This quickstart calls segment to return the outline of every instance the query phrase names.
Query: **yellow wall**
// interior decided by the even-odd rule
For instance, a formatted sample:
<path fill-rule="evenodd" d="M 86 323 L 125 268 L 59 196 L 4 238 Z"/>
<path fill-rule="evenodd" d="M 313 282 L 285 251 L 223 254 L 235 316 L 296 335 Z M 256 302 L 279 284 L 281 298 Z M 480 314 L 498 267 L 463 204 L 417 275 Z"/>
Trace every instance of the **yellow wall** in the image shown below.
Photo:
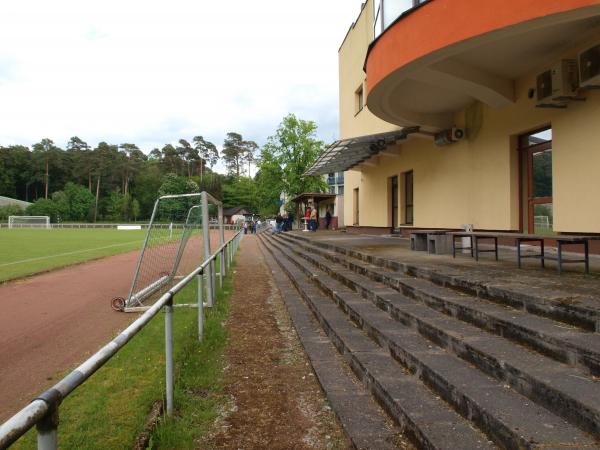
<path fill-rule="evenodd" d="M 537 70 L 515 82 L 516 104 L 500 109 L 493 109 L 479 104 L 481 126 L 476 136 L 449 146 L 439 147 L 426 137 L 415 137 L 400 145 L 400 158 L 376 157 L 372 159 L 378 166 L 345 172 L 344 221 L 346 225 L 354 224 L 353 189 L 359 187 L 360 226 L 387 227 L 389 222 L 388 178 L 409 170 L 414 170 L 414 226 L 432 228 L 459 228 L 463 224 L 474 224 L 476 229 L 502 230 L 519 230 L 519 169 L 516 136 L 551 124 L 553 131 L 553 180 L 554 230 L 562 232 L 600 232 L 600 91 L 585 91 L 586 102 L 571 102 L 566 110 L 535 108 L 535 100 L 527 97 L 528 88 L 534 87 Z M 394 130 L 394 126 L 377 118 L 366 109 L 355 115 L 354 92 L 365 76 L 362 69 L 367 47 L 372 38 L 372 4 L 369 0 L 354 27 L 350 31 L 339 52 L 340 74 L 340 138 Z M 464 111 L 455 116 L 456 125 L 472 129 L 472 123 L 465 123 Z M 579 49 L 573 49 L 562 56 L 574 58 Z"/>

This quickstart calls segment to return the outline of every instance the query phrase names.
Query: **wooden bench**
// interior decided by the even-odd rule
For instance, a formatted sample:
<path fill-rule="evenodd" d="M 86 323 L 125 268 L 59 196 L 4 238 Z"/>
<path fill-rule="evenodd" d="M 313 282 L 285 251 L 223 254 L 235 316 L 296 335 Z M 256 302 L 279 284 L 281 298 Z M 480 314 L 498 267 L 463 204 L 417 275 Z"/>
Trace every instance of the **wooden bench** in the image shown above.
<path fill-rule="evenodd" d="M 546 259 L 558 261 L 558 272 L 562 274 L 562 265 L 568 263 L 585 263 L 585 274 L 589 273 L 589 241 L 594 240 L 600 240 L 600 236 L 562 235 L 541 235 L 501 232 L 497 233 L 491 232 L 449 232 L 448 234 L 452 236 L 453 257 L 456 257 L 456 250 L 471 250 L 471 254 L 478 262 L 480 253 L 489 252 L 495 253 L 495 259 L 498 260 L 498 238 L 513 239 L 517 248 L 517 257 L 518 267 L 521 268 L 521 260 L 527 258 L 540 259 L 542 268 Z M 564 245 L 583 245 L 584 249 L 584 259 L 564 259 L 562 253 Z M 521 251 L 521 244 L 526 242 L 537 243 L 540 247 L 540 254 L 523 255 Z M 557 256 L 546 255 L 544 241 L 548 239 L 557 241 Z M 470 238 L 470 247 L 456 247 L 456 238 L 466 238 Z M 493 249 L 489 249 L 483 250 L 478 247 L 481 240 L 493 240 Z"/>

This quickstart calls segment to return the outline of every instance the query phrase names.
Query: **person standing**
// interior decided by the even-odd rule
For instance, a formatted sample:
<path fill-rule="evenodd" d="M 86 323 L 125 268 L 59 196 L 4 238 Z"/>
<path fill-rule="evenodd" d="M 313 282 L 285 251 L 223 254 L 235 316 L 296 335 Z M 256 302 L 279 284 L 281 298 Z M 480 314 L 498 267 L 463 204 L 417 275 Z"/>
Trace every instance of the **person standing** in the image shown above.
<path fill-rule="evenodd" d="M 307 207 L 305 211 L 305 222 L 306 226 L 309 231 L 311 230 L 310 226 L 311 208 L 309 207 Z"/>
<path fill-rule="evenodd" d="M 282 214 L 277 214 L 276 219 L 276 232 L 279 233 L 282 231 L 283 223 L 283 217 L 280 215 Z"/>
<path fill-rule="evenodd" d="M 317 218 L 318 220 L 317 209 L 315 208 L 313 208 L 310 213 L 310 217 L 311 231 L 316 232 L 317 228 Z"/>
<path fill-rule="evenodd" d="M 326 221 L 326 229 L 329 230 L 330 225 L 332 217 L 331 213 L 330 212 L 329 207 L 326 211 L 325 217 Z"/>

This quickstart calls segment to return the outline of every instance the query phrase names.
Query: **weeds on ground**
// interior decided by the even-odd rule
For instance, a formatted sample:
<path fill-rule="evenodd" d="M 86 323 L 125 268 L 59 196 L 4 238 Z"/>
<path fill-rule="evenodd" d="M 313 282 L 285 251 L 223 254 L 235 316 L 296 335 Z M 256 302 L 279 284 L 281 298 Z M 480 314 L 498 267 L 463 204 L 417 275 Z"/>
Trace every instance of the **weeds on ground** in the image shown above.
<path fill-rule="evenodd" d="M 154 402 L 165 398 L 164 321 L 162 315 L 158 315 L 114 357 L 91 378 L 64 401 L 59 409 L 60 423 L 58 431 L 59 448 L 88 450 L 103 449 L 132 448 L 139 434 L 143 431 L 147 417 Z M 226 342 L 224 323 L 228 315 L 232 281 L 230 275 L 224 279 L 224 284 L 212 309 L 205 309 L 203 341 L 199 343 L 197 333 L 197 309 L 175 308 L 174 315 L 175 413 L 172 419 L 161 418 L 151 437 L 151 448 L 194 448 L 194 443 L 207 430 L 218 414 L 223 401 L 222 388 L 223 355 Z M 175 303 L 196 303 L 197 284 L 194 280 L 176 296 Z M 14 448 L 21 449 L 36 448 L 36 430 L 32 430 L 15 444 Z"/>

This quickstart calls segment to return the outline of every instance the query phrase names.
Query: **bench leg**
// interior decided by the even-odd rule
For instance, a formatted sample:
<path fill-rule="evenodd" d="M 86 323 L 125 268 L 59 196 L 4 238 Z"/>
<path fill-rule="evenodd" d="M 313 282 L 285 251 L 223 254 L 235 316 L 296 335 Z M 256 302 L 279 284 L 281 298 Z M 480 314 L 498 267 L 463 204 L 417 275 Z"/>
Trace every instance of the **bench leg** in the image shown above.
<path fill-rule="evenodd" d="M 521 268 L 521 242 L 518 238 L 517 241 L 517 254 L 518 264 L 518 268 Z"/>
<path fill-rule="evenodd" d="M 452 250 L 453 258 L 457 257 L 456 256 L 456 245 L 455 236 L 452 236 Z"/>
<path fill-rule="evenodd" d="M 473 237 L 474 236 L 470 236 L 470 245 L 471 257 L 475 256 L 474 255 Z"/>
<path fill-rule="evenodd" d="M 544 242 L 543 238 L 540 242 L 541 254 L 541 267 L 544 268 L 545 266 L 545 253 Z"/>
<path fill-rule="evenodd" d="M 558 250 L 558 254 L 557 258 L 558 266 L 558 273 L 561 274 L 562 272 L 562 244 L 559 240 L 557 244 Z"/>
<path fill-rule="evenodd" d="M 498 238 L 496 237 L 494 237 L 495 255 L 495 260 L 498 261 Z"/>
<path fill-rule="evenodd" d="M 589 241 L 585 240 L 587 241 L 584 241 L 584 250 L 585 268 L 585 273 L 588 274 L 589 274 Z"/>
<path fill-rule="evenodd" d="M 475 260 L 478 261 L 479 257 L 479 246 L 478 248 L 479 243 L 479 239 L 476 237 L 475 237 L 471 239 L 474 239 L 475 243 Z M 472 257 L 473 255 L 473 249 L 472 251 Z M 472 245 L 471 246 L 472 248 Z"/>

